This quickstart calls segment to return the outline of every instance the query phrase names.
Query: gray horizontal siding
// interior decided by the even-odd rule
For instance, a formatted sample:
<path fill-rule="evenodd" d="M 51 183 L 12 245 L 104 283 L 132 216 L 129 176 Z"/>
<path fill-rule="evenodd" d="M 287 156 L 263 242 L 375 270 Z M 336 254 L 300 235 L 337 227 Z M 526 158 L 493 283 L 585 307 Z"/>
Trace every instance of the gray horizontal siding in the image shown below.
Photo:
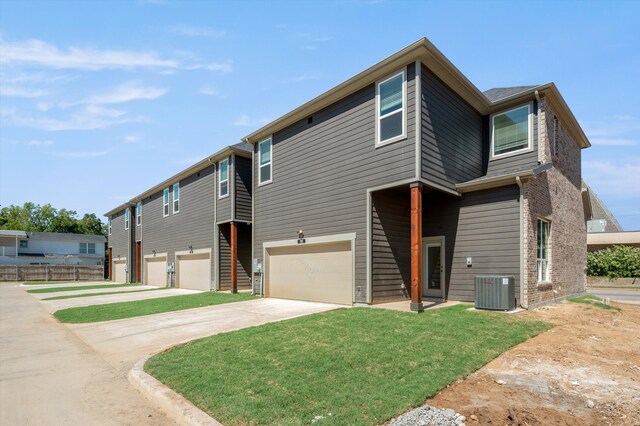
<path fill-rule="evenodd" d="M 237 286 L 239 290 L 251 290 L 251 226 L 244 224 L 238 224 L 237 234 L 238 240 L 238 246 L 236 267 L 237 275 Z M 220 282 L 220 290 L 230 290 L 231 286 L 231 257 L 230 224 L 223 224 L 219 226 L 220 234 L 219 248 Z"/>
<path fill-rule="evenodd" d="M 407 191 L 388 190 L 372 193 L 372 298 L 375 303 L 384 301 L 386 299 L 401 299 L 409 296 L 411 278 L 410 273 L 410 196 Z"/>
<path fill-rule="evenodd" d="M 251 181 L 252 169 L 252 159 L 242 157 L 235 155 L 235 182 L 234 186 L 235 190 L 235 219 L 241 221 L 252 221 L 252 201 L 251 197 L 252 185 Z"/>
<path fill-rule="evenodd" d="M 526 152 L 496 159 L 488 159 L 487 176 L 495 176 L 508 173 L 513 171 L 533 168 L 537 166 L 538 156 L 538 131 L 537 102 L 532 102 L 533 116 L 533 141 L 532 139 L 533 151 Z M 490 124 L 490 117 L 485 117 L 487 129 L 489 129 Z M 487 135 L 488 142 L 486 146 L 490 147 L 491 143 L 490 138 L 490 133 L 488 130 Z"/>
<path fill-rule="evenodd" d="M 233 165 L 232 156 L 228 157 L 229 161 L 229 189 L 228 193 L 229 195 L 223 198 L 217 198 L 216 203 L 217 213 L 217 217 L 216 219 L 218 223 L 227 222 L 232 220 L 232 203 L 233 177 L 234 169 Z M 219 161 L 216 165 L 218 170 L 217 177 L 214 185 L 216 197 L 218 197 L 219 189 Z"/>
<path fill-rule="evenodd" d="M 131 266 L 132 260 L 129 255 L 131 223 L 130 224 L 129 230 L 125 230 L 125 209 L 111 216 L 112 224 L 112 231 L 111 235 L 108 235 L 108 247 L 111 247 L 112 253 L 112 260 L 118 260 L 118 258 L 127 258 L 127 266 L 129 271 L 132 270 Z"/>
<path fill-rule="evenodd" d="M 311 237 L 352 232 L 356 232 L 355 272 L 358 302 L 367 302 L 366 269 L 366 256 L 367 188 L 415 177 L 415 81 L 414 64 L 407 66 L 408 101 L 407 106 L 407 139 L 377 148 L 375 142 L 375 85 L 371 85 L 314 114 L 310 123 L 305 119 L 273 135 L 273 182 L 256 188 L 254 195 L 255 217 L 255 257 L 262 258 L 264 242 L 295 238 L 299 229 L 303 229 L 306 236 Z M 254 173 L 254 183 L 258 179 Z"/>
<path fill-rule="evenodd" d="M 455 188 L 454 184 L 470 180 L 479 177 L 483 174 L 483 116 L 456 94 L 429 70 L 423 66 L 422 71 L 422 119 L 421 127 L 422 159 L 421 166 L 423 179 L 451 189 Z"/>
<path fill-rule="evenodd" d="M 519 300 L 520 272 L 519 197 L 519 190 L 516 185 L 474 192 L 465 194 L 462 199 L 436 193 L 425 194 L 423 213 L 423 236 L 445 236 L 447 297 L 449 300 L 474 301 L 474 276 L 479 275 L 513 275 L 516 279 L 516 296 Z M 472 257 L 473 267 L 466 267 L 466 257 Z"/>
<path fill-rule="evenodd" d="M 175 252 L 189 250 L 190 245 L 194 250 L 203 249 L 213 249 L 214 239 L 214 197 L 215 173 L 214 166 L 210 166 L 180 181 L 180 212 L 173 215 L 173 188 L 171 187 L 169 216 L 163 218 L 162 190 L 143 200 L 143 214 L 142 227 L 143 239 L 142 248 L 143 256 L 151 254 L 154 249 L 158 253 L 168 252 L 168 262 L 175 262 Z M 212 252 L 212 280 L 214 279 L 215 261 Z"/>

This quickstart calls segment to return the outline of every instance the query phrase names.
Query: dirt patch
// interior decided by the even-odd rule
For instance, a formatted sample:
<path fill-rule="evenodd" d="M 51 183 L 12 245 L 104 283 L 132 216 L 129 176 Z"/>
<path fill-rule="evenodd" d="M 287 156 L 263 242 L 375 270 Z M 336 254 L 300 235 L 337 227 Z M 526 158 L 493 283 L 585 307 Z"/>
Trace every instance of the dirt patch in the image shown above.
<path fill-rule="evenodd" d="M 580 304 L 565 302 L 560 304 L 520 314 L 526 317 L 553 323 L 556 327 L 510 350 L 465 379 L 452 384 L 426 403 L 436 407 L 451 408 L 466 416 L 466 424 L 527 425 L 640 425 L 640 305 L 613 304 L 622 308 L 621 312 Z"/>

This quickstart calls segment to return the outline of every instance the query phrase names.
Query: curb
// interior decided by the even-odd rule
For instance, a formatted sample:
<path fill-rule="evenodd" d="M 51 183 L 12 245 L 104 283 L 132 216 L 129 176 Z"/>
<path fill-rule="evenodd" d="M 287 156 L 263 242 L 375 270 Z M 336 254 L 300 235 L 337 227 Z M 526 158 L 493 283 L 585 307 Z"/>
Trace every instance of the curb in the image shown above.
<path fill-rule="evenodd" d="M 149 355 L 139 359 L 131 370 L 128 375 L 129 382 L 146 397 L 157 404 L 161 410 L 178 423 L 185 426 L 223 426 L 223 425 L 195 406 L 182 396 L 172 390 L 144 371 L 144 366 L 147 361 L 152 355 Z"/>

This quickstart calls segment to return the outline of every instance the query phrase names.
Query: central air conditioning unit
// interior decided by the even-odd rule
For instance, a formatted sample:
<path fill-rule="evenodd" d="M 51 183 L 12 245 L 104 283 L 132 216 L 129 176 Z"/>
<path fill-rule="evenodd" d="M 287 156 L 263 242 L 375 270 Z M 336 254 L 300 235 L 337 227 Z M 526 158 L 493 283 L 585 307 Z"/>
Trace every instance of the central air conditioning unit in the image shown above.
<path fill-rule="evenodd" d="M 475 308 L 479 309 L 509 311 L 516 309 L 515 292 L 515 278 L 512 276 L 493 276 L 483 275 L 475 277 Z"/>

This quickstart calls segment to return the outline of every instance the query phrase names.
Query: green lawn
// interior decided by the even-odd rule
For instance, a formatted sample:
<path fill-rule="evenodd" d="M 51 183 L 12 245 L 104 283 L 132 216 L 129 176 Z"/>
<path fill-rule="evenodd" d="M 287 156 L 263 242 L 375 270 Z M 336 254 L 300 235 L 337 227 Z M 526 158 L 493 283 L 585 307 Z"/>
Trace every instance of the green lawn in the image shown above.
<path fill-rule="evenodd" d="M 165 290 L 168 288 L 164 287 L 163 288 L 151 289 L 139 290 L 127 291 L 107 292 L 87 293 L 71 295 L 60 296 L 45 298 L 41 300 L 55 300 L 75 298 L 88 297 L 98 296 L 105 295 L 112 295 L 117 294 L 146 292 L 151 291 L 156 291 Z"/>
<path fill-rule="evenodd" d="M 571 302 L 591 305 L 607 310 L 613 310 L 622 311 L 619 307 L 614 306 L 605 304 L 601 298 L 597 296 L 589 294 L 584 294 L 574 298 L 567 299 Z"/>
<path fill-rule="evenodd" d="M 100 284 L 102 285 L 82 286 L 57 287 L 27 290 L 28 293 L 50 293 L 70 291 L 86 290 L 101 289 L 120 288 L 125 287 L 132 287 L 141 286 L 138 284 Z"/>
<path fill-rule="evenodd" d="M 187 309 L 254 299 L 256 297 L 248 293 L 239 293 L 235 294 L 206 292 L 197 294 L 174 296 L 146 300 L 122 302 L 64 309 L 53 313 L 60 321 L 70 323 L 88 323 L 142 316 Z"/>
<path fill-rule="evenodd" d="M 317 416 L 324 416 L 318 424 L 380 424 L 422 403 L 450 383 L 473 372 L 509 348 L 549 328 L 548 324 L 523 319 L 518 316 L 467 310 L 470 305 L 459 305 L 448 308 L 428 311 L 421 315 L 370 308 L 343 309 L 265 325 L 201 339 L 154 356 L 146 364 L 145 370 L 224 424 L 281 424 L 286 425 L 309 424 Z"/>

